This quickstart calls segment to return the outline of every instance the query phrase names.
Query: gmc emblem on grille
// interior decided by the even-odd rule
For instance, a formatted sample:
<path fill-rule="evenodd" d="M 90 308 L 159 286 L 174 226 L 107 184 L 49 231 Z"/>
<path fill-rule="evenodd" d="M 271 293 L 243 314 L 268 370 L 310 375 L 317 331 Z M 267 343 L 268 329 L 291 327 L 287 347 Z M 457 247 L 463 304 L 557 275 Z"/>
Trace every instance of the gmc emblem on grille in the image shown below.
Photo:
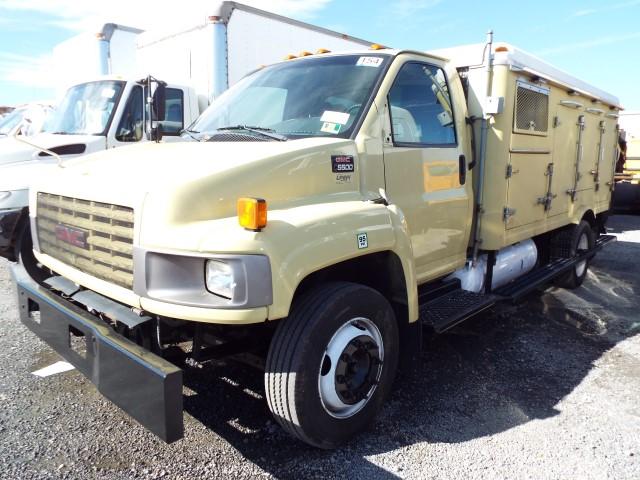
<path fill-rule="evenodd" d="M 86 240 L 87 236 L 87 232 L 83 230 L 73 227 L 66 225 L 60 223 L 56 225 L 55 233 L 58 240 L 80 248 L 87 249 L 87 244 Z"/>

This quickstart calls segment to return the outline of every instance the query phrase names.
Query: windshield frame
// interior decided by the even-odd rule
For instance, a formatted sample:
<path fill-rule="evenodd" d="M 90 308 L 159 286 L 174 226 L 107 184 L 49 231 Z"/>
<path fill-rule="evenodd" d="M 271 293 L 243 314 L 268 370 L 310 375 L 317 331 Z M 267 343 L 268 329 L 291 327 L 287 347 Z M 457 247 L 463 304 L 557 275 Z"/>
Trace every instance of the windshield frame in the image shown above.
<path fill-rule="evenodd" d="M 7 124 L 11 124 L 11 127 L 5 132 L 0 130 L 0 135 L 5 136 L 9 136 L 20 124 L 24 120 L 24 116 L 27 111 L 27 107 L 17 107 L 0 120 L 0 129 L 4 128 Z M 9 123 L 16 118 L 20 118 L 17 123 Z"/>
<path fill-rule="evenodd" d="M 91 84 L 103 83 L 120 84 L 122 87 L 118 93 L 114 101 L 114 106 L 106 123 L 105 122 L 105 127 L 101 132 L 95 133 L 89 133 L 83 132 L 79 133 L 65 132 L 61 134 L 68 135 L 82 135 L 101 136 L 106 137 L 110 129 L 116 114 L 116 113 L 120 107 L 120 102 L 122 97 L 127 89 L 127 81 L 123 80 L 105 78 L 107 79 L 94 80 L 80 83 L 73 85 L 67 89 L 64 96 L 55 109 L 54 114 L 55 115 L 68 93 L 74 88 Z M 56 134 L 60 129 L 52 129 L 53 131 L 47 129 L 42 131 L 45 133 Z"/>
<path fill-rule="evenodd" d="M 352 140 L 356 138 L 372 106 L 390 67 L 394 62 L 395 55 L 385 52 L 342 52 L 334 54 L 317 55 L 284 61 L 272 64 L 265 67 L 253 70 L 243 77 L 234 85 L 229 88 L 208 107 L 214 106 L 216 101 L 223 98 L 228 92 L 243 81 L 254 75 L 273 67 L 280 66 L 288 62 L 300 62 L 317 61 L 313 58 L 322 57 L 322 58 L 341 57 L 378 57 L 383 59 L 383 63 L 380 68 L 377 76 L 370 86 L 370 90 L 359 112 L 358 117 L 344 133 L 349 133 L 346 135 L 323 135 L 318 133 L 312 134 L 289 134 L 282 132 L 275 132 L 291 140 L 310 138 L 317 138 L 350 139 Z M 206 136 L 217 133 L 217 129 L 206 129 L 203 131 L 194 132 L 194 129 L 206 112 L 206 110 L 201 115 L 186 128 L 182 130 Z"/>
<path fill-rule="evenodd" d="M 361 115 L 352 127 L 351 134 L 348 139 L 355 140 L 371 108 L 374 103 L 381 86 L 385 79 L 390 68 L 395 61 L 396 55 L 388 53 L 374 53 L 366 56 L 379 56 L 385 58 L 386 60 L 383 65 L 382 71 L 380 73 L 373 86 L 369 97 L 363 108 Z"/>

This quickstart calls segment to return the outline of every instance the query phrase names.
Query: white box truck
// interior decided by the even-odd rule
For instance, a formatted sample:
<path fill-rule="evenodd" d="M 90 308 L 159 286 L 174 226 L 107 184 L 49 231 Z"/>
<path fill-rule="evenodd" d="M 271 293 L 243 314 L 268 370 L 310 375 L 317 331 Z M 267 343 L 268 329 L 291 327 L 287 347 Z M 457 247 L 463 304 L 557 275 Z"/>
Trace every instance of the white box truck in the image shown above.
<path fill-rule="evenodd" d="M 202 23 L 191 28 L 176 32 L 164 32 L 146 31 L 137 37 L 137 59 L 142 68 L 161 78 L 170 78 L 174 81 L 192 85 L 200 95 L 201 105 L 207 105 L 215 98 L 250 72 L 262 66 L 280 61 L 287 54 L 306 55 L 322 50 L 338 51 L 358 49 L 371 46 L 371 42 L 234 2 L 225 1 Z"/>
<path fill-rule="evenodd" d="M 53 48 L 54 80 L 58 95 L 62 95 L 69 86 L 86 81 L 93 80 L 101 76 L 112 74 L 127 76 L 137 74 L 136 63 L 136 39 L 143 30 L 113 23 L 106 23 L 96 32 L 84 32 L 60 43 Z"/>
<path fill-rule="evenodd" d="M 139 29 L 108 23 L 96 34 L 82 34 L 56 46 L 54 53 L 64 81 L 80 82 L 70 88 L 43 133 L 29 139 L 30 145 L 7 138 L 0 147 L 0 255 L 16 261 L 22 255 L 32 258 L 28 230 L 27 199 L 28 187 L 36 178 L 46 177 L 61 161 L 94 152 L 132 144 L 148 138 L 143 134 L 144 126 L 149 124 L 144 102 L 147 97 L 142 80 L 148 75 L 178 83 L 167 85 L 165 107 L 166 117 L 162 123 L 164 140 L 178 140 L 179 131 L 189 126 L 212 100 L 248 73 L 263 65 L 279 61 L 292 51 L 304 56 L 319 51 L 359 49 L 370 46 L 371 42 L 233 2 L 223 2 L 203 23 L 179 32 L 143 32 Z"/>

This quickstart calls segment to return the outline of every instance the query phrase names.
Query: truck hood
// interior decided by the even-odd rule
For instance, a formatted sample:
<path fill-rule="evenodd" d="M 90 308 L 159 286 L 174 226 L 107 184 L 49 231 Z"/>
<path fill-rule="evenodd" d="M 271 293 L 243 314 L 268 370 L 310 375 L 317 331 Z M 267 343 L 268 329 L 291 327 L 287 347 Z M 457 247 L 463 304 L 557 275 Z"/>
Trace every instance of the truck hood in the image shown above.
<path fill-rule="evenodd" d="M 71 145 L 84 145 L 85 149 L 84 154 L 90 153 L 106 149 L 106 140 L 104 136 L 86 135 L 66 135 L 46 133 L 42 133 L 27 138 L 26 140 L 32 143 L 48 150 L 53 150 L 64 158 L 72 158 L 79 155 L 65 155 L 65 147 Z M 37 161 L 48 158 L 47 156 L 40 156 L 39 150 L 12 137 L 0 138 L 0 165 L 7 165 L 20 162 L 33 161 Z"/>
<path fill-rule="evenodd" d="M 308 138 L 283 142 L 217 142 L 145 143 L 126 148 L 102 152 L 65 163 L 67 167 L 59 170 L 34 186 L 34 190 L 131 207 L 135 210 L 137 219 L 141 210 L 156 222 L 175 224 L 203 221 L 234 216 L 238 196 L 265 197 L 274 208 L 293 202 L 309 202 L 316 195 L 348 194 L 352 198 L 359 189 L 357 161 L 354 173 L 338 178 L 332 167 L 332 155 L 357 156 L 355 144 L 352 140 L 324 138 Z"/>
<path fill-rule="evenodd" d="M 40 182 L 60 170 L 56 160 L 32 160 L 25 162 L 15 163 L 7 165 L 0 165 L 0 191 L 11 191 L 27 189 L 34 183 Z"/>

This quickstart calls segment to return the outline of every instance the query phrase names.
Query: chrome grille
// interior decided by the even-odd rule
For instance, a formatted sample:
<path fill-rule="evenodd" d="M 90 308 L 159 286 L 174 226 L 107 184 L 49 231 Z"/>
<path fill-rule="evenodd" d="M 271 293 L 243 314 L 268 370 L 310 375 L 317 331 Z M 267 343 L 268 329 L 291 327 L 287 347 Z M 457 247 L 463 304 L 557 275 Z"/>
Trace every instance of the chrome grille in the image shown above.
<path fill-rule="evenodd" d="M 133 289 L 133 209 L 126 207 L 39 192 L 37 200 L 37 222 L 38 236 L 41 252 L 59 260 L 88 274 L 130 289 Z M 59 230 L 73 232 L 83 239 L 75 244 L 61 237 Z"/>

